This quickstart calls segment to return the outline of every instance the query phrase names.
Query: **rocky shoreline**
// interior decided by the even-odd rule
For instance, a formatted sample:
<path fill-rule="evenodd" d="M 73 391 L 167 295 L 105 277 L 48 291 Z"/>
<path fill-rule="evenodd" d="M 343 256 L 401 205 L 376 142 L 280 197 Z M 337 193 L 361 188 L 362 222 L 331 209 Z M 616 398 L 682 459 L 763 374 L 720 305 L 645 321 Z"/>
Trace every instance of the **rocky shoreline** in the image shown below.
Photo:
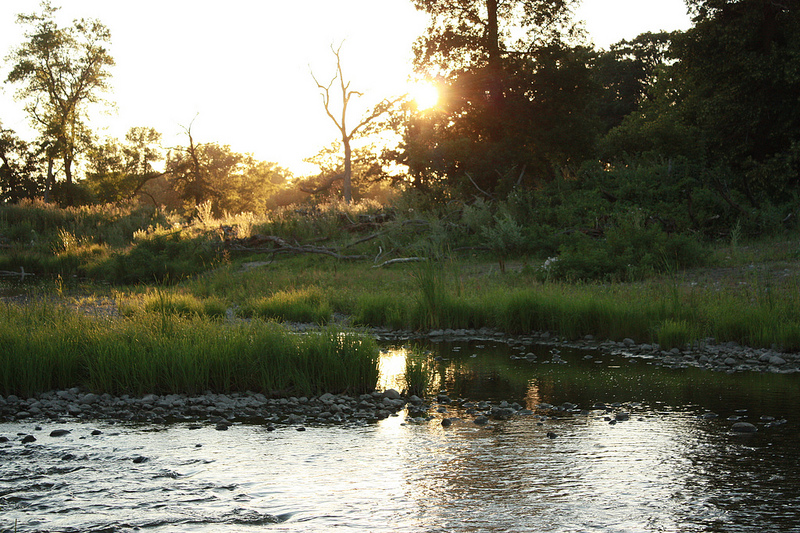
<path fill-rule="evenodd" d="M 287 425 L 303 428 L 305 424 L 364 424 L 395 416 L 403 409 L 407 409 L 409 423 L 430 420 L 434 411 L 445 413 L 449 404 L 454 403 L 444 394 L 427 401 L 415 396 L 407 397 L 392 389 L 357 396 L 326 394 L 315 397 L 293 397 L 270 398 L 260 393 L 206 394 L 196 395 L 173 394 L 165 395 L 150 394 L 138 397 L 97 394 L 73 388 L 68 390 L 46 392 L 31 398 L 20 398 L 14 395 L 0 396 L 0 422 L 28 420 L 55 421 L 66 419 L 89 420 L 107 420 L 161 424 L 179 422 L 194 424 L 214 425 L 218 430 L 224 430 L 234 423 L 249 422 L 264 424 L 268 426 Z M 663 350 L 657 345 L 636 343 L 630 338 L 621 342 L 597 341 L 589 336 L 579 341 L 564 341 L 544 332 L 522 336 L 511 336 L 486 328 L 478 330 L 434 330 L 424 334 L 376 328 L 370 331 L 381 342 L 388 343 L 422 339 L 438 342 L 492 341 L 505 343 L 523 353 L 525 348 L 533 345 L 564 346 L 587 350 L 586 358 L 591 358 L 593 353 L 618 355 L 628 358 L 643 358 L 663 367 L 678 369 L 693 367 L 730 373 L 755 371 L 788 374 L 800 372 L 800 354 L 779 352 L 775 350 L 743 347 L 735 343 L 717 344 L 710 339 L 682 350 Z M 515 415 L 529 415 L 534 413 L 518 405 L 505 402 L 481 402 L 478 406 L 466 405 L 467 414 L 474 415 L 475 424 L 481 425 L 492 419 L 502 420 Z M 536 355 L 528 354 L 513 357 L 536 362 Z M 549 362 L 567 363 L 555 353 Z M 300 332 L 311 326 L 297 324 L 292 327 Z M 450 419 L 442 418 L 446 426 Z M 545 405 L 546 409 L 560 409 Z"/>
<path fill-rule="evenodd" d="M 179 422 L 213 424 L 218 430 L 224 430 L 233 423 L 250 421 L 270 425 L 303 425 L 310 422 L 321 423 L 365 423 L 384 419 L 403 409 L 409 401 L 422 406 L 422 400 L 416 397 L 404 398 L 394 389 L 357 396 L 326 394 L 314 397 L 267 398 L 264 394 L 251 392 L 226 394 L 207 393 L 198 395 L 172 394 L 164 395 L 148 394 L 142 397 L 116 396 L 87 392 L 77 388 L 67 390 L 46 392 L 27 399 L 11 395 L 0 398 L 0 421 L 79 419 L 77 420 L 108 420 L 160 424 Z"/>

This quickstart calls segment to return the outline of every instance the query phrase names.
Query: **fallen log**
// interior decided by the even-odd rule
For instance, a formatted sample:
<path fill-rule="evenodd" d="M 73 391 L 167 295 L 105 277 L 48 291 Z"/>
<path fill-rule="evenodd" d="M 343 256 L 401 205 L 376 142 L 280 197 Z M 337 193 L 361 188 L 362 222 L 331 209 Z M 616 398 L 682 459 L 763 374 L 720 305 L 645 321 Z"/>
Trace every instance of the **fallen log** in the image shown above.
<path fill-rule="evenodd" d="M 8 271 L 0 271 L 0 276 L 19 276 L 21 280 L 24 280 L 26 276 L 32 276 L 36 275 L 32 273 L 27 273 L 24 271 L 24 267 L 20 267 L 20 272 Z"/>
<path fill-rule="evenodd" d="M 360 260 L 367 259 L 366 255 L 344 255 L 333 249 L 323 247 L 308 245 L 292 245 L 280 237 L 268 235 L 256 235 L 247 239 L 237 240 L 233 240 L 229 242 L 227 248 L 232 251 L 237 251 L 259 253 L 288 253 L 301 254 L 306 253 L 326 255 L 339 259 L 346 260 Z"/>
<path fill-rule="evenodd" d="M 422 262 L 427 261 L 427 258 L 421 257 L 409 257 L 405 258 L 398 258 L 385 261 L 381 264 L 375 265 L 371 268 L 380 268 L 388 265 L 401 263 L 416 262 Z"/>

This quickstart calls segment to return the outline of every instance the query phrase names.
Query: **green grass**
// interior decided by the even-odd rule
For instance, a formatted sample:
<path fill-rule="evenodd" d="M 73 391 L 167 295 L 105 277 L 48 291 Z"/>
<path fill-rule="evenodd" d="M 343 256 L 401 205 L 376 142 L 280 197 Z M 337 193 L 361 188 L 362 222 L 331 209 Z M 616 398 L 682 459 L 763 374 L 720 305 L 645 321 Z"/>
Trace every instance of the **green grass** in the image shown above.
<path fill-rule="evenodd" d="M 257 320 L 228 325 L 204 317 L 159 313 L 142 313 L 129 318 L 94 319 L 51 304 L 32 303 L 24 306 L 6 305 L 0 307 L 0 393 L 25 395 L 77 386 L 90 390 L 115 394 L 132 393 L 199 393 L 207 390 L 223 392 L 252 390 L 266 393 L 291 392 L 308 395 L 329 392 L 361 393 L 374 390 L 378 377 L 378 349 L 373 339 L 353 332 L 327 329 L 301 336 L 293 334 L 274 323 Z"/>
<path fill-rule="evenodd" d="M 404 393 L 410 395 L 415 395 L 419 397 L 425 397 L 434 382 L 434 371 L 429 362 L 427 357 L 415 350 L 413 350 L 406 355 L 406 362 L 403 375 L 404 389 Z"/>
<path fill-rule="evenodd" d="M 631 284 L 540 282 L 536 273 L 510 272 L 502 274 L 481 259 L 405 265 L 376 269 L 364 265 L 317 258 L 312 266 L 306 258 L 287 258 L 251 271 L 238 272 L 232 266 L 184 284 L 180 290 L 210 298 L 228 297 L 231 302 L 261 302 L 267 310 L 261 316 L 316 322 L 332 311 L 348 315 L 358 325 L 421 329 L 493 327 L 517 335 L 543 330 L 572 340 L 590 334 L 598 338 L 618 340 L 629 337 L 640 342 L 657 342 L 668 347 L 679 347 L 707 337 L 759 347 L 778 345 L 788 350 L 800 349 L 800 283 L 789 276 L 777 286 L 755 280 L 730 286 L 710 283 L 690 284 L 681 280 L 676 272 L 672 277 Z"/>

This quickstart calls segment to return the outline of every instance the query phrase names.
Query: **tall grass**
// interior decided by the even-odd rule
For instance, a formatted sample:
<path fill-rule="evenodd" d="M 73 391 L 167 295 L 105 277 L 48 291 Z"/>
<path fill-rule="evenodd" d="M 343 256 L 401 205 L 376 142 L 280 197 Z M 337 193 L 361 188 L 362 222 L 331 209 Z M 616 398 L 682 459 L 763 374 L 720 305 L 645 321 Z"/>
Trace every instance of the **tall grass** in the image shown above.
<path fill-rule="evenodd" d="M 545 330 L 568 339 L 591 335 L 603 339 L 621 340 L 628 337 L 640 342 L 656 342 L 669 347 L 680 347 L 711 336 L 719 342 L 733 341 L 756 347 L 778 346 L 788 350 L 800 349 L 800 283 L 788 280 L 779 286 L 767 286 L 754 280 L 746 286 L 691 285 L 682 283 L 677 275 L 663 280 L 632 284 L 539 282 L 535 273 L 474 273 L 472 269 L 479 266 L 466 261 L 452 262 L 434 261 L 376 269 L 324 259 L 311 263 L 302 257 L 275 263 L 254 271 L 239 273 L 226 269 L 187 284 L 184 289 L 204 296 L 227 295 L 231 302 L 248 301 L 253 306 L 244 314 L 312 322 L 333 312 L 349 315 L 358 325 L 418 329 L 493 327 L 516 335 Z M 259 301 L 268 305 L 259 314 L 255 313 Z"/>
<path fill-rule="evenodd" d="M 404 386 L 404 393 L 410 395 L 415 395 L 423 398 L 428 392 L 434 382 L 434 372 L 426 356 L 413 349 L 406 356 L 405 367 L 403 375 Z"/>
<path fill-rule="evenodd" d="M 378 349 L 373 339 L 355 333 L 330 329 L 302 336 L 292 334 L 274 323 L 257 320 L 227 326 L 203 317 L 182 317 L 174 314 L 146 313 L 127 318 L 100 320 L 83 316 L 45 303 L 22 306 L 7 305 L 0 307 L 0 393 L 28 395 L 43 391 L 80 386 L 89 390 L 113 393 L 196 393 L 208 390 L 223 392 L 252 390 L 273 393 L 277 391 L 309 394 L 346 392 L 359 393 L 375 390 L 378 376 Z"/>
<path fill-rule="evenodd" d="M 240 312 L 244 317 L 256 317 L 288 321 L 324 324 L 330 321 L 332 314 L 332 310 L 327 300 L 321 290 L 315 287 L 307 287 L 305 288 L 278 291 L 270 295 L 252 298 L 245 301 Z"/>

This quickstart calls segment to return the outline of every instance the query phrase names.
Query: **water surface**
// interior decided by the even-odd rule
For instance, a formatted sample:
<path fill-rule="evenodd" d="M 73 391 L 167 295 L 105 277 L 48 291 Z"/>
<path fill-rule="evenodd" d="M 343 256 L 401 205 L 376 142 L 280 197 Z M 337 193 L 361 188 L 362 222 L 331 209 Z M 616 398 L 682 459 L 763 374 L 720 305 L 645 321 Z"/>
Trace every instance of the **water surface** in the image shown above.
<path fill-rule="evenodd" d="M 452 399 L 512 401 L 532 409 L 544 402 L 557 406 L 569 401 L 579 407 L 572 412 L 552 409 L 479 426 L 459 403 L 434 408 L 432 421 L 406 424 L 403 415 L 364 426 L 279 427 L 275 432 L 258 425 L 235 425 L 225 432 L 210 426 L 192 430 L 188 424 L 150 426 L 66 421 L 62 424 L 26 422 L 0 425 L 0 434 L 12 440 L 0 445 L 0 528 L 52 532 L 203 531 L 342 531 L 463 532 L 474 531 L 633 532 L 800 531 L 800 463 L 798 451 L 800 397 L 797 376 L 762 374 L 721 374 L 693 369 L 667 370 L 648 362 L 562 348 L 556 355 L 568 363 L 553 362 L 552 347 L 509 347 L 500 343 L 484 341 L 426 345 L 436 372 L 435 390 L 444 389 Z M 406 353 L 402 347 L 388 347 L 384 369 L 399 368 Z M 735 418 L 753 422 L 760 431 L 743 436 L 729 431 Z M 49 437 L 50 430 L 63 427 L 73 431 L 65 437 Z M 630 412 L 630 420 L 610 424 L 618 411 Z M 38 441 L 22 445 L 20 434 L 34 434 Z M 515 358 L 529 353 L 536 353 L 537 363 Z M 441 427 L 442 418 L 455 419 L 449 428 Z M 593 408 L 602 401 L 608 409 Z"/>

